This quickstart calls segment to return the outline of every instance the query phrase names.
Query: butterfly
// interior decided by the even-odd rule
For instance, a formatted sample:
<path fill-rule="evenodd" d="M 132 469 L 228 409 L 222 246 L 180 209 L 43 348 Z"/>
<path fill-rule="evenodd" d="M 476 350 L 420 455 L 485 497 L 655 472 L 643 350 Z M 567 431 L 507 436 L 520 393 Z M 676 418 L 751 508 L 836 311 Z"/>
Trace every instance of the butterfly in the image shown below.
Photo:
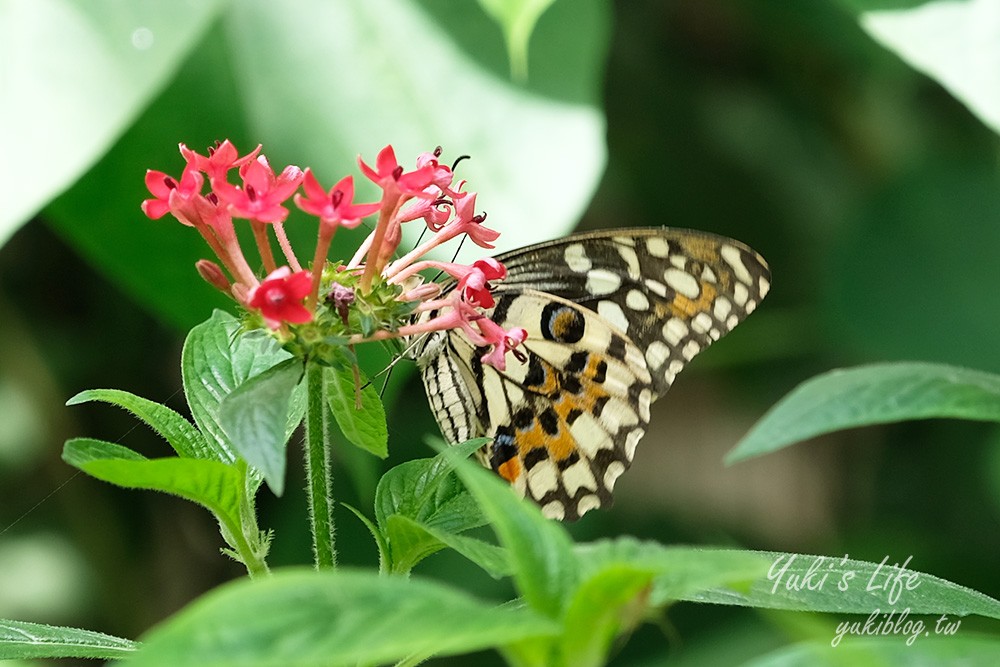
<path fill-rule="evenodd" d="M 705 232 L 664 228 L 640 228 L 587 232 L 506 252 L 495 257 L 507 267 L 507 277 L 493 286 L 494 307 L 484 314 L 503 328 L 523 327 L 529 335 L 520 348 L 524 362 L 510 360 L 503 372 L 481 361 L 486 349 L 473 344 L 460 329 L 434 332 L 418 343 L 411 353 L 421 372 L 430 406 L 446 440 L 454 445 L 482 435 L 492 440 L 477 452 L 481 462 L 504 478 L 522 495 L 534 500 L 549 518 L 572 521 L 594 508 L 610 504 L 616 480 L 631 464 L 637 445 L 649 426 L 651 403 L 664 394 L 688 361 L 731 330 L 757 307 L 768 291 L 771 276 L 764 258 L 743 243 Z"/>

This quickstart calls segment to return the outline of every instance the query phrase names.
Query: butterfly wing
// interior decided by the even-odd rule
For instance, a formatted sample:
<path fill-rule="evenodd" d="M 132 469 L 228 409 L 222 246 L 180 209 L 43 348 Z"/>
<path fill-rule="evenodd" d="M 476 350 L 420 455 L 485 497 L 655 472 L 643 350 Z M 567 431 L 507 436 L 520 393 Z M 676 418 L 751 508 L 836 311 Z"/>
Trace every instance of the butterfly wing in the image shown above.
<path fill-rule="evenodd" d="M 740 242 L 705 233 L 666 229 L 637 229 L 584 233 L 498 255 L 509 276 L 495 288 L 496 306 L 486 315 L 505 328 L 520 326 L 528 330 L 524 364 L 511 358 L 504 372 L 480 362 L 485 349 L 475 347 L 460 330 L 434 333 L 416 355 L 433 412 L 448 442 L 458 443 L 480 435 L 494 438 L 480 453 L 480 459 L 541 507 L 548 517 L 573 520 L 593 508 L 610 503 L 614 482 L 628 466 L 648 423 L 650 402 L 664 393 L 684 364 L 746 317 L 766 294 L 770 276 L 762 257 Z"/>
<path fill-rule="evenodd" d="M 507 267 L 508 277 L 496 287 L 499 293 L 530 288 L 567 299 L 593 311 L 618 328 L 643 351 L 658 397 L 667 391 L 675 376 L 694 356 L 727 333 L 751 313 L 768 292 L 771 274 L 763 258 L 743 243 L 705 232 L 664 228 L 641 228 L 590 232 L 515 250 L 497 257 Z"/>

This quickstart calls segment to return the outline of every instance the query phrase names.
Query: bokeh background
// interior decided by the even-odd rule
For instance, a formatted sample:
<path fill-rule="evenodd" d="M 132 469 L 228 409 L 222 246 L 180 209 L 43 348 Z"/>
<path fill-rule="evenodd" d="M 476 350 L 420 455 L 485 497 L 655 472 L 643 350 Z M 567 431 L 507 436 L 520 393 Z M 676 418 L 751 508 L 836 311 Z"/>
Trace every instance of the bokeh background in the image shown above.
<path fill-rule="evenodd" d="M 63 404 L 83 388 L 122 388 L 184 411 L 178 358 L 186 329 L 228 304 L 192 270 L 207 251 L 192 231 L 170 221 L 147 221 L 138 210 L 147 167 L 180 174 L 179 141 L 199 149 L 228 136 L 244 151 L 261 142 L 273 165 L 313 166 L 327 184 L 356 169 L 355 159 L 393 142 L 402 161 L 441 144 L 447 158 L 470 153 L 463 170 L 507 248 L 558 236 L 574 229 L 665 225 L 706 230 L 742 239 L 769 259 L 774 290 L 749 321 L 690 365 L 666 398 L 654 405 L 652 424 L 610 510 L 590 513 L 570 530 L 581 540 L 629 534 L 666 543 L 724 545 L 911 562 L 911 567 L 1000 597 L 1000 438 L 994 425 L 937 420 L 843 432 L 727 468 L 721 458 L 775 400 L 817 372 L 874 361 L 925 359 L 999 372 L 1000 182 L 997 134 L 982 106 L 949 92 L 949 79 L 926 75 L 872 37 L 865 9 L 923 10 L 919 1 L 558 0 L 541 14 L 528 42 L 527 79 L 513 77 L 503 27 L 476 2 L 381 0 L 363 3 L 139 3 L 0 0 L 1 59 L 0 276 L 0 618 L 69 624 L 134 638 L 211 587 L 243 574 L 217 550 L 223 545 L 208 514 L 177 498 L 117 489 L 77 473 L 59 459 L 64 440 L 85 435 L 123 443 L 149 456 L 168 455 L 168 446 L 115 407 Z M 831 638 L 837 618 L 681 604 L 640 630 L 615 658 L 618 665 L 735 664 L 800 638 Z M 346 453 L 334 468 L 337 499 L 368 510 L 377 476 L 389 466 L 430 453 L 420 435 L 435 430 L 413 370 L 400 363 L 385 393 L 390 413 L 390 457 L 385 463 Z M 261 524 L 276 530 L 271 566 L 307 563 L 311 559 L 297 436 L 291 448 L 288 492 L 279 500 L 261 491 Z M 512 592 L 453 554 L 441 552 L 416 571 L 500 600 Z M 363 526 L 345 510 L 338 513 L 338 546 L 345 563 L 375 567 L 377 550 Z M 294 214 L 287 228 L 310 257 L 314 230 Z M 959 632 L 996 631 L 995 623 L 969 618 Z M 363 359 L 370 374 L 390 359 L 376 352 Z M 360 236 L 340 234 L 341 254 Z"/>

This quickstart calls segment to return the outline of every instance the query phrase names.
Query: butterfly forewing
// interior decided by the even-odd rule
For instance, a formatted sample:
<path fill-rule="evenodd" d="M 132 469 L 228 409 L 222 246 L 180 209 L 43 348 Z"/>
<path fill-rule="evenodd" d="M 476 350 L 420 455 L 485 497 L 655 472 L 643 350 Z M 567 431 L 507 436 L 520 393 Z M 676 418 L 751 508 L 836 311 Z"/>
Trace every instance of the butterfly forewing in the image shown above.
<path fill-rule="evenodd" d="M 731 330 L 752 311 L 768 291 L 771 276 L 762 256 L 738 241 L 702 232 L 668 229 L 632 229 L 585 233 L 512 251 L 497 257 L 507 266 L 508 276 L 498 287 L 498 292 L 531 288 L 565 298 L 592 310 L 624 332 L 643 351 L 658 395 L 663 395 L 686 362 Z"/>
<path fill-rule="evenodd" d="M 686 363 L 750 314 L 768 291 L 770 274 L 762 257 L 740 242 L 701 232 L 666 229 L 635 229 L 584 233 L 498 255 L 509 276 L 495 287 L 496 306 L 485 314 L 505 328 L 522 327 L 528 331 L 522 362 L 508 354 L 506 371 L 482 364 L 485 349 L 475 347 L 460 329 L 432 334 L 415 352 L 433 412 L 446 438 L 454 444 L 482 435 L 494 439 L 480 451 L 480 460 L 541 506 L 548 517 L 571 520 L 610 501 L 615 479 L 628 467 L 649 420 L 649 403 L 663 394 Z"/>

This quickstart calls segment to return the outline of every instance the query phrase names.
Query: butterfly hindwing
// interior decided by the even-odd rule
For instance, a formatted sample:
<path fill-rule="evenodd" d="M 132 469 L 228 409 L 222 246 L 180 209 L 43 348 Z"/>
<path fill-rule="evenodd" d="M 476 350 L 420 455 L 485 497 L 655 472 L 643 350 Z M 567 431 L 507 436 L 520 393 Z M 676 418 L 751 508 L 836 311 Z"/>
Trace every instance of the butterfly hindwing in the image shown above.
<path fill-rule="evenodd" d="M 475 347 L 459 328 L 432 334 L 415 352 L 434 415 L 446 439 L 455 444 L 481 435 L 493 438 L 479 453 L 480 460 L 541 506 L 548 517 L 573 520 L 593 508 L 610 503 L 614 482 L 631 462 L 637 442 L 647 429 L 650 403 L 667 391 L 675 376 L 691 358 L 732 329 L 756 307 L 769 288 L 770 274 L 762 257 L 740 242 L 706 233 L 671 229 L 633 229 L 583 233 L 498 255 L 509 275 L 493 287 L 497 305 L 485 314 L 504 328 L 522 327 L 528 330 L 521 361 L 509 355 L 504 372 L 482 363 L 484 349 Z"/>
<path fill-rule="evenodd" d="M 423 373 L 430 395 L 443 363 L 452 377 L 472 379 L 470 397 L 477 396 L 474 421 L 479 434 L 490 434 L 494 441 L 483 449 L 479 458 L 524 494 L 537 502 L 548 517 L 573 520 L 592 508 L 609 503 L 614 483 L 631 462 L 635 447 L 647 427 L 653 391 L 641 352 L 624 336 L 591 311 L 547 294 L 529 290 L 501 295 L 490 316 L 503 327 L 522 326 L 529 334 L 521 349 L 526 358 L 523 364 L 511 358 L 504 372 L 480 362 L 485 349 L 474 347 L 462 333 L 448 332 L 448 347 L 433 359 L 439 370 Z M 451 393 L 451 411 L 436 411 L 444 420 L 443 429 L 460 439 L 464 433 L 455 433 L 453 413 L 462 411 L 462 399 Z"/>

